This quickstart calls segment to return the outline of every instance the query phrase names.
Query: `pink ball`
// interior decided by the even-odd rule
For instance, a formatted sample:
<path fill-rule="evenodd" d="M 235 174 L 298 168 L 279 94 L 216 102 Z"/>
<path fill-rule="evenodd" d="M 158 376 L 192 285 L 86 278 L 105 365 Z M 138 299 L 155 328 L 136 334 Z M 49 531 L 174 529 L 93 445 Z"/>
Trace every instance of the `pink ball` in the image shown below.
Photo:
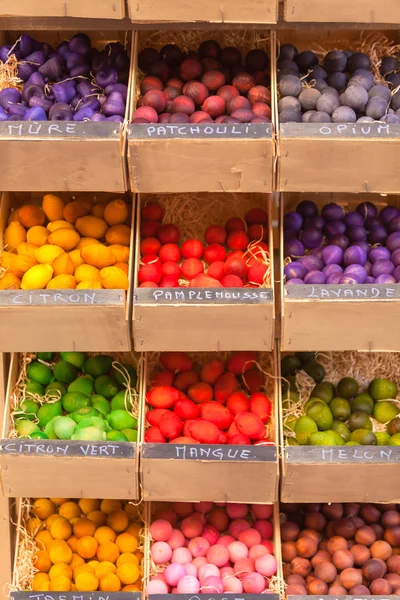
<path fill-rule="evenodd" d="M 150 122 L 158 122 L 158 115 L 156 111 L 152 108 L 149 106 L 139 106 L 141 107 L 137 108 L 133 115 L 133 118 L 138 118 L 142 117 L 147 119 Z"/>
<path fill-rule="evenodd" d="M 190 540 L 188 544 L 188 548 L 194 558 L 199 557 L 205 557 L 210 546 L 209 542 L 205 538 L 201 537 L 195 537 Z"/>
<path fill-rule="evenodd" d="M 210 525 L 206 525 L 203 530 L 201 537 L 205 538 L 205 539 L 209 542 L 210 546 L 216 544 L 219 538 L 219 534 L 218 530 L 214 527 Z"/>
<path fill-rule="evenodd" d="M 275 574 L 277 570 L 277 562 L 275 558 L 272 554 L 265 554 L 256 559 L 255 564 L 255 570 L 262 575 L 266 577 L 269 577 Z"/>
<path fill-rule="evenodd" d="M 222 580 L 218 577 L 214 576 L 210 576 L 201 581 L 201 585 L 200 589 L 201 593 L 209 593 L 213 594 L 218 593 L 222 593 L 224 590 L 224 586 Z"/>
<path fill-rule="evenodd" d="M 241 581 L 237 578 L 232 576 L 228 576 L 223 580 L 224 588 L 224 592 L 238 593 L 242 593 L 243 591 L 243 586 Z"/>
<path fill-rule="evenodd" d="M 181 524 L 181 530 L 185 536 L 185 537 L 190 538 L 198 537 L 202 534 L 204 526 L 204 516 L 199 513 L 194 513 L 183 520 Z"/>
<path fill-rule="evenodd" d="M 268 550 L 264 545 L 260 544 L 256 544 L 249 549 L 249 558 L 255 560 L 259 557 L 263 555 L 268 553 Z"/>
<path fill-rule="evenodd" d="M 152 537 L 155 541 L 161 541 L 165 542 L 171 537 L 173 528 L 170 522 L 164 519 L 158 519 L 152 523 L 150 527 L 150 533 Z"/>
<path fill-rule="evenodd" d="M 183 565 L 177 563 L 173 563 L 168 565 L 164 572 L 164 576 L 167 583 L 171 586 L 176 586 L 181 578 L 188 574 Z"/>
<path fill-rule="evenodd" d="M 267 549 L 268 553 L 273 554 L 273 544 L 271 540 L 262 539 L 261 544 L 262 545 Z"/>
<path fill-rule="evenodd" d="M 260 533 L 255 529 L 253 528 L 249 528 L 249 529 L 242 531 L 239 536 L 239 541 L 243 542 L 248 548 L 250 548 L 255 545 L 261 543 L 262 537 Z"/>
<path fill-rule="evenodd" d="M 171 594 L 176 594 L 177 592 L 177 587 L 173 587 L 171 591 Z"/>
<path fill-rule="evenodd" d="M 234 503 L 232 504 L 228 504 L 226 508 L 227 513 L 231 519 L 237 519 L 244 518 L 247 516 L 248 510 L 248 505 L 244 504 Z"/>
<path fill-rule="evenodd" d="M 234 572 L 233 568 L 229 566 L 225 566 L 220 569 L 220 575 L 221 579 L 225 579 L 223 578 L 234 576 Z"/>
<path fill-rule="evenodd" d="M 230 523 L 229 528 L 229 533 L 236 539 L 238 539 L 241 532 L 246 530 L 249 529 L 249 523 L 244 519 L 235 519 Z"/>
<path fill-rule="evenodd" d="M 239 561 L 248 557 L 249 551 L 247 546 L 243 542 L 239 541 L 235 541 L 229 545 L 228 549 L 231 562 L 235 563 Z"/>
<path fill-rule="evenodd" d="M 186 569 L 186 574 L 189 575 L 196 577 L 197 577 L 198 571 L 197 567 L 192 563 L 186 563 L 182 566 Z"/>
<path fill-rule="evenodd" d="M 148 596 L 154 594 L 168 594 L 168 588 L 167 584 L 160 580 L 154 580 L 154 579 L 150 581 L 149 582 L 146 587 L 146 595 Z"/>
<path fill-rule="evenodd" d="M 235 541 L 234 537 L 229 535 L 224 535 L 219 538 L 218 543 L 226 547 L 228 547 L 231 543 Z"/>
<path fill-rule="evenodd" d="M 235 576 L 242 580 L 246 573 L 252 573 L 255 569 L 255 561 L 249 558 L 244 559 L 240 560 L 234 564 L 234 572 Z"/>
<path fill-rule="evenodd" d="M 254 573 L 247 574 L 243 579 L 243 588 L 244 592 L 248 593 L 252 593 L 259 594 L 265 589 L 265 582 L 263 576 L 258 573 Z"/>
<path fill-rule="evenodd" d="M 207 564 L 202 565 L 199 569 L 198 573 L 198 577 L 201 581 L 207 577 L 212 576 L 220 577 L 220 573 L 219 569 L 215 565 L 207 563 Z"/>
<path fill-rule="evenodd" d="M 184 564 L 192 561 L 192 556 L 190 552 L 187 548 L 181 547 L 177 548 L 172 552 L 171 557 L 171 562 L 178 563 L 182 565 Z"/>
<path fill-rule="evenodd" d="M 206 556 L 209 563 L 213 564 L 219 567 L 225 566 L 229 560 L 229 554 L 228 549 L 224 546 L 220 544 L 215 545 L 210 547 L 207 552 Z"/>
<path fill-rule="evenodd" d="M 159 573 L 152 577 L 152 580 L 158 580 L 162 581 L 166 584 L 168 585 L 166 581 L 163 573 Z"/>
<path fill-rule="evenodd" d="M 271 539 L 273 535 L 273 528 L 271 523 L 267 520 L 259 520 L 254 523 L 254 529 L 256 529 L 260 534 L 262 538 L 267 539 Z"/>
<path fill-rule="evenodd" d="M 203 513 L 203 514 L 207 513 L 211 511 L 213 507 L 213 502 L 207 502 L 203 501 L 203 502 L 194 503 L 193 506 L 195 512 Z"/>
<path fill-rule="evenodd" d="M 177 522 L 177 517 L 176 513 L 172 510 L 166 510 L 164 511 L 159 512 L 161 513 L 157 513 L 157 519 L 161 519 L 169 521 L 173 527 L 176 526 Z"/>
<path fill-rule="evenodd" d="M 200 589 L 200 584 L 199 580 L 195 577 L 189 575 L 182 577 L 179 581 L 177 585 L 177 593 L 181 594 L 197 594 Z"/>
<path fill-rule="evenodd" d="M 185 542 L 185 538 L 181 531 L 177 529 L 173 529 L 171 537 L 167 540 L 168 543 L 172 549 L 173 550 L 180 547 L 184 546 Z"/>
<path fill-rule="evenodd" d="M 253 504 L 251 505 L 252 511 L 253 513 L 257 520 L 258 519 L 268 519 L 272 516 L 273 512 L 273 505 L 265 504 Z"/>
<path fill-rule="evenodd" d="M 158 541 L 151 545 L 151 555 L 155 564 L 162 564 L 170 561 L 172 554 L 172 549 L 167 543 L 162 541 Z"/>
<path fill-rule="evenodd" d="M 193 559 L 192 564 L 196 566 L 197 569 L 199 569 L 202 565 L 207 564 L 207 559 L 204 557 L 198 557 Z"/>
<path fill-rule="evenodd" d="M 191 503 L 183 502 L 175 502 L 173 505 L 173 509 L 177 516 L 183 518 L 184 518 L 192 514 L 193 510 L 192 505 Z"/>

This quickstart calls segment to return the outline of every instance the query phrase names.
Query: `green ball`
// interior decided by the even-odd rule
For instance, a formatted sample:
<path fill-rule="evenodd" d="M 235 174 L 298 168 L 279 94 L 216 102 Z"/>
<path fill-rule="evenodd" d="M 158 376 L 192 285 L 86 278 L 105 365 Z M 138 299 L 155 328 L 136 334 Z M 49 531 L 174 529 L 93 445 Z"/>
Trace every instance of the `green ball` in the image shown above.
<path fill-rule="evenodd" d="M 105 416 L 110 413 L 111 410 L 109 401 L 101 395 L 95 394 L 90 397 L 90 398 L 93 408 L 95 408 L 100 413 L 104 416 Z"/>
<path fill-rule="evenodd" d="M 325 376 L 325 370 L 323 366 L 315 360 L 313 360 L 305 364 L 303 368 L 306 373 L 317 383 L 321 383 Z"/>
<path fill-rule="evenodd" d="M 333 422 L 333 416 L 329 406 L 324 403 L 318 402 L 310 406 L 307 410 L 306 415 L 314 420 L 317 426 L 319 431 L 323 431 L 330 430 L 332 426 Z"/>
<path fill-rule="evenodd" d="M 85 353 L 83 352 L 61 352 L 60 355 L 62 360 L 67 362 L 70 363 L 75 366 L 79 369 L 82 369 L 87 358 Z"/>
<path fill-rule="evenodd" d="M 138 431 L 135 429 L 130 428 L 128 429 L 123 429 L 121 432 L 127 439 L 130 442 L 137 442 L 138 435 Z"/>
<path fill-rule="evenodd" d="M 337 386 L 337 395 L 343 398 L 348 399 L 355 397 L 358 393 L 359 389 L 359 385 L 357 381 L 353 378 L 349 377 L 345 377 L 340 380 Z"/>
<path fill-rule="evenodd" d="M 369 388 L 369 393 L 375 401 L 383 400 L 388 399 L 395 399 L 397 395 L 397 387 L 396 383 L 388 379 L 383 379 L 377 378 L 370 383 Z"/>
<path fill-rule="evenodd" d="M 107 374 L 111 370 L 112 364 L 114 361 L 113 357 L 104 355 L 97 355 L 88 358 L 84 365 L 84 372 L 94 377 L 98 377 Z"/>
<path fill-rule="evenodd" d="M 347 425 L 341 421 L 337 420 L 334 420 L 332 426 L 332 430 L 338 433 L 343 438 L 345 442 L 349 441 L 351 437 L 351 432 Z"/>
<path fill-rule="evenodd" d="M 27 377 L 34 382 L 36 382 L 42 385 L 46 385 L 54 380 L 54 375 L 52 370 L 46 365 L 37 361 L 33 361 L 28 365 L 27 370 Z"/>
<path fill-rule="evenodd" d="M 395 403 L 388 401 L 380 401 L 375 403 L 373 414 L 373 416 L 379 423 L 384 424 L 388 423 L 393 419 L 397 417 L 400 411 Z"/>
<path fill-rule="evenodd" d="M 66 395 L 67 390 L 64 384 L 60 383 L 61 382 L 54 381 L 47 386 L 45 390 L 45 394 L 51 398 L 60 399 L 65 393 Z"/>
<path fill-rule="evenodd" d="M 37 355 L 37 359 L 40 360 L 47 362 L 51 362 L 53 359 L 55 355 L 55 353 L 51 352 L 38 352 Z"/>
<path fill-rule="evenodd" d="M 388 433 L 382 432 L 375 432 L 375 436 L 377 440 L 377 445 L 380 446 L 385 446 L 389 444 L 389 441 L 391 437 Z"/>
<path fill-rule="evenodd" d="M 94 385 L 93 378 L 89 375 L 85 375 L 79 377 L 69 384 L 68 388 L 68 392 L 79 392 L 89 396 L 92 394 Z"/>
<path fill-rule="evenodd" d="M 78 372 L 78 368 L 74 365 L 69 362 L 62 360 L 55 364 L 54 369 L 54 376 L 57 381 L 64 383 L 69 384 L 76 379 Z"/>
<path fill-rule="evenodd" d="M 125 405 L 125 400 L 126 390 L 124 390 L 119 392 L 112 398 L 111 403 L 111 409 L 112 411 L 117 410 L 124 410 L 128 409 L 129 411 L 132 407 L 132 404 L 130 395 L 128 392 L 126 400 L 126 404 Z"/>
<path fill-rule="evenodd" d="M 360 429 L 372 431 L 373 425 L 369 415 L 361 411 L 357 411 L 352 413 L 349 418 L 347 424 L 351 431 L 354 431 Z"/>
<path fill-rule="evenodd" d="M 311 397 L 316 397 L 322 399 L 325 403 L 329 404 L 335 395 L 335 388 L 333 384 L 325 380 L 324 382 L 317 384 L 314 388 L 311 393 Z"/>
<path fill-rule="evenodd" d="M 124 410 L 116 410 L 111 412 L 106 418 L 111 427 L 117 431 L 121 431 L 125 429 L 133 429 L 137 428 L 137 420 L 130 414 Z"/>
<path fill-rule="evenodd" d="M 388 445 L 395 446 L 400 446 L 400 433 L 397 433 L 390 437 L 389 442 L 388 440 Z"/>
<path fill-rule="evenodd" d="M 335 397 L 329 404 L 329 407 L 332 413 L 334 419 L 342 421 L 346 421 L 350 417 L 351 413 L 351 409 L 348 400 L 339 397 Z"/>
<path fill-rule="evenodd" d="M 39 420 L 39 427 L 42 428 L 46 426 L 54 417 L 62 415 L 62 404 L 60 400 L 52 403 L 45 404 L 40 407 L 38 411 L 37 416 Z"/>
<path fill-rule="evenodd" d="M 307 445 L 311 434 L 318 432 L 318 428 L 317 425 L 313 419 L 307 416 L 301 416 L 296 422 L 294 429 L 297 442 L 301 445 Z"/>
<path fill-rule="evenodd" d="M 26 396 L 33 396 L 37 395 L 41 397 L 43 396 L 45 392 L 44 387 L 40 384 L 36 382 L 32 381 L 33 382 L 27 382 L 25 385 L 25 392 Z"/>
<path fill-rule="evenodd" d="M 374 407 L 374 400 L 368 393 L 363 393 L 358 395 L 351 401 L 350 405 L 352 413 L 360 411 L 365 413 L 369 415 L 372 415 Z"/>
<path fill-rule="evenodd" d="M 114 431 L 107 432 L 106 436 L 108 441 L 116 441 L 127 442 L 129 441 L 125 435 L 121 432 L 112 430 Z"/>
<path fill-rule="evenodd" d="M 118 385 L 114 379 L 107 375 L 101 375 L 95 379 L 95 383 L 94 385 L 96 394 L 100 394 L 106 398 L 113 398 L 118 392 Z"/>
<path fill-rule="evenodd" d="M 71 413 L 75 412 L 79 409 L 88 407 L 90 403 L 89 397 L 79 392 L 67 392 L 62 398 L 62 405 L 64 409 L 67 413 Z"/>
<path fill-rule="evenodd" d="M 372 431 L 365 429 L 358 429 L 351 432 L 351 441 L 355 441 L 362 445 L 377 445 L 377 439 L 375 435 Z"/>

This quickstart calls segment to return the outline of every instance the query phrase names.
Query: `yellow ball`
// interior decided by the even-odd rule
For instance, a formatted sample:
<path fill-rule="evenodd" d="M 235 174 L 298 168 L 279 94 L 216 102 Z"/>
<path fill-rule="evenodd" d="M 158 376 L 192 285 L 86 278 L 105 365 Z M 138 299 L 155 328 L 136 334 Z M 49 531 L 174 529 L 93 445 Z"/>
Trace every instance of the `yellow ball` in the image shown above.
<path fill-rule="evenodd" d="M 30 517 L 26 523 L 26 528 L 28 532 L 32 535 L 36 535 L 40 530 L 43 526 L 42 522 L 39 518 L 35 517 Z"/>
<path fill-rule="evenodd" d="M 77 503 L 72 501 L 70 501 L 65 503 L 60 507 L 59 512 L 60 516 L 62 516 L 69 520 L 76 518 L 81 516 L 81 512 L 79 507 Z"/>
<path fill-rule="evenodd" d="M 65 252 L 59 247 L 55 245 L 46 244 L 34 251 L 34 256 L 38 263 L 43 264 L 47 264 L 51 265 L 54 260 L 59 256 Z"/>
<path fill-rule="evenodd" d="M 85 262 L 90 265 L 100 269 L 113 265 L 115 262 L 115 258 L 111 250 L 107 247 L 102 244 L 96 244 L 94 245 L 88 246 L 81 249 L 81 255 Z"/>
<path fill-rule="evenodd" d="M 52 278 L 53 274 L 53 268 L 48 264 L 39 264 L 30 268 L 23 276 L 21 283 L 21 289 L 25 290 L 40 289 L 44 289 Z"/>
<path fill-rule="evenodd" d="M 54 521 L 51 526 L 50 532 L 54 539 L 64 540 L 68 540 L 72 533 L 72 528 L 70 523 L 66 518 L 60 517 Z"/>
<path fill-rule="evenodd" d="M 74 230 L 75 230 L 75 228 L 73 224 L 68 222 L 69 221 L 61 220 L 57 220 L 53 222 L 51 222 L 47 225 L 47 229 L 51 232 L 53 232 L 59 229 L 64 228 L 68 228 Z"/>
<path fill-rule="evenodd" d="M 35 250 L 39 247 L 34 244 L 26 242 L 24 242 L 17 247 L 17 254 L 28 255 L 34 258 L 34 254 Z"/>
<path fill-rule="evenodd" d="M 95 572 L 98 577 L 101 578 L 101 576 L 107 573 L 115 573 L 116 571 L 116 566 L 112 562 L 106 561 L 102 561 L 104 562 L 98 562 L 94 567 Z"/>
<path fill-rule="evenodd" d="M 29 255 L 25 254 L 18 254 L 15 259 L 10 270 L 18 277 L 20 278 L 32 267 L 37 264 L 36 259 Z"/>
<path fill-rule="evenodd" d="M 51 545 L 49 553 L 50 559 L 53 564 L 63 563 L 68 564 L 72 561 L 72 550 L 64 540 L 55 540 Z"/>
<path fill-rule="evenodd" d="M 63 216 L 64 204 L 63 200 L 59 197 L 53 194 L 46 194 L 43 198 L 42 204 L 42 208 L 46 216 L 49 221 L 56 221 L 62 219 Z"/>
<path fill-rule="evenodd" d="M 73 275 L 58 275 L 47 284 L 46 289 L 76 289 L 76 281 Z"/>
<path fill-rule="evenodd" d="M 136 555 L 129 552 L 123 552 L 118 558 L 116 563 L 118 567 L 119 566 L 127 562 L 131 562 L 135 564 L 139 565 L 139 561 Z"/>
<path fill-rule="evenodd" d="M 104 218 L 110 227 L 112 226 L 124 223 L 128 217 L 128 209 L 127 205 L 124 201 L 120 199 L 116 199 L 108 203 L 105 208 L 104 213 Z"/>
<path fill-rule="evenodd" d="M 109 228 L 106 234 L 106 240 L 109 245 L 115 244 L 120 244 L 126 246 L 130 246 L 131 228 L 126 225 L 121 224 L 119 225 L 115 225 Z"/>
<path fill-rule="evenodd" d="M 100 577 L 99 582 L 99 590 L 103 592 L 118 592 L 121 588 L 121 584 L 120 580 L 116 574 L 112 573 L 105 573 Z"/>
<path fill-rule="evenodd" d="M 138 547 L 138 542 L 137 538 L 130 533 L 126 533 L 119 534 L 115 542 L 119 548 L 121 553 L 132 553 L 136 551 Z"/>
<path fill-rule="evenodd" d="M 32 582 L 32 591 L 48 591 L 50 579 L 48 574 L 39 572 L 34 575 Z"/>
<path fill-rule="evenodd" d="M 120 244 L 114 244 L 110 246 L 109 247 L 109 248 L 113 254 L 117 263 L 123 262 L 122 263 L 128 262 L 129 258 L 129 248 Z"/>
<path fill-rule="evenodd" d="M 46 498 L 40 498 L 35 500 L 32 507 L 32 511 L 35 516 L 40 519 L 44 520 L 55 513 L 55 507 L 54 503 L 50 500 Z"/>
<path fill-rule="evenodd" d="M 57 246 L 61 248 L 66 251 L 70 251 L 74 249 L 78 243 L 80 239 L 79 234 L 75 231 L 69 228 L 60 228 L 50 234 L 48 238 L 48 242 Z"/>
<path fill-rule="evenodd" d="M 84 247 L 96 244 L 100 244 L 99 240 L 96 239 L 91 237 L 83 237 L 79 242 L 76 247 L 76 249 L 80 249 Z"/>
<path fill-rule="evenodd" d="M 70 591 L 71 587 L 71 579 L 63 575 L 58 575 L 58 576 L 50 579 L 49 590 L 49 591 L 66 592 Z"/>
<path fill-rule="evenodd" d="M 73 575 L 73 571 L 69 564 L 68 565 L 64 563 L 58 563 L 60 564 L 53 565 L 49 571 L 49 575 L 50 579 L 52 579 L 56 577 L 61 575 L 66 577 L 70 579 L 71 580 Z"/>
<path fill-rule="evenodd" d="M 26 242 L 26 233 L 25 229 L 20 222 L 16 221 L 12 221 L 8 226 L 5 231 L 4 238 L 4 244 L 7 250 L 14 250 L 22 243 Z"/>
<path fill-rule="evenodd" d="M 120 500 L 104 499 L 102 499 L 100 507 L 101 511 L 108 515 L 123 508 L 122 502 Z"/>
<path fill-rule="evenodd" d="M 68 255 L 71 259 L 75 269 L 77 267 L 80 265 L 84 264 L 84 261 L 81 255 L 80 249 L 76 249 L 68 253 Z"/>
<path fill-rule="evenodd" d="M 96 591 L 98 588 L 99 580 L 95 573 L 84 572 L 79 574 L 75 579 L 75 583 L 77 588 L 80 592 L 85 592 Z"/>
<path fill-rule="evenodd" d="M 49 551 L 49 550 L 54 539 L 50 532 L 46 530 L 41 530 L 43 531 L 39 531 L 35 537 L 36 542 L 39 548 L 45 550 Z"/>
<path fill-rule="evenodd" d="M 75 226 L 78 231 L 82 236 L 89 237 L 97 239 L 103 239 L 107 231 L 108 227 L 107 223 L 102 219 L 92 215 L 88 215 L 77 219 Z"/>
<path fill-rule="evenodd" d="M 78 200 L 76 200 L 66 204 L 63 213 L 63 218 L 67 221 L 71 223 L 75 223 L 77 219 L 86 215 L 90 211 L 90 206 L 88 207 L 86 202 L 82 202 Z"/>
<path fill-rule="evenodd" d="M 1 277 L 0 278 L 0 290 L 16 289 L 20 289 L 20 285 L 21 281 L 20 280 L 15 274 L 11 273 L 6 273 Z M 102 288 L 101 284 L 100 285 Z"/>
<path fill-rule="evenodd" d="M 63 275 L 73 275 L 75 267 L 71 258 L 67 253 L 62 253 L 52 261 L 51 265 L 54 270 L 54 276 Z"/>
<path fill-rule="evenodd" d="M 47 244 L 49 236 L 49 232 L 46 227 L 42 226 L 34 226 L 29 229 L 27 233 L 27 242 L 34 245 L 40 247 Z"/>
<path fill-rule="evenodd" d="M 140 575 L 140 571 L 138 566 L 134 563 L 130 562 L 126 562 L 118 566 L 116 574 L 120 580 L 122 584 L 126 585 L 130 584 L 134 584 L 138 579 Z"/>
<path fill-rule="evenodd" d="M 100 281 L 92 280 L 85 280 L 76 285 L 76 289 L 86 289 L 90 290 L 95 289 L 103 289 L 103 287 Z"/>
<path fill-rule="evenodd" d="M 129 284 L 129 280 L 127 274 L 121 269 L 115 266 L 112 266 L 104 268 L 100 271 L 100 279 L 102 286 L 106 289 L 117 289 L 128 290 Z"/>
<path fill-rule="evenodd" d="M 124 531 L 128 526 L 129 522 L 128 517 L 125 511 L 121 510 L 117 510 L 108 515 L 107 521 L 107 525 L 115 531 L 115 532 L 120 533 Z"/>
<path fill-rule="evenodd" d="M 74 276 L 77 282 L 80 283 L 83 281 L 91 280 L 95 280 L 100 281 L 100 270 L 95 267 L 88 265 L 83 264 L 77 267 L 74 272 Z"/>
<path fill-rule="evenodd" d="M 18 218 L 20 222 L 24 227 L 29 228 L 36 226 L 40 226 L 44 224 L 46 219 L 45 215 L 42 209 L 38 206 L 31 204 L 26 205 L 18 209 Z"/>
<path fill-rule="evenodd" d="M 92 512 L 95 511 L 99 510 L 100 506 L 100 500 L 96 499 L 91 499 L 81 498 L 78 503 L 79 507 L 83 514 L 88 515 Z"/>

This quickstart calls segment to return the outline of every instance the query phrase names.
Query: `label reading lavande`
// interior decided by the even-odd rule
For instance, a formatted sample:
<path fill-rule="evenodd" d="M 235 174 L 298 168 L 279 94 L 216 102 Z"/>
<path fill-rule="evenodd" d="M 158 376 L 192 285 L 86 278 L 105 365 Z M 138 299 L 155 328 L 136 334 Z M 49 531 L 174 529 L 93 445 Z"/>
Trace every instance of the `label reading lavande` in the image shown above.
<path fill-rule="evenodd" d="M 0 440 L 0 454 L 14 455 L 57 456 L 82 457 L 125 458 L 134 458 L 136 445 L 128 442 L 110 442 L 92 441 L 92 442 L 64 440 L 25 440 L 16 438 Z"/>
<path fill-rule="evenodd" d="M 400 285 L 396 284 L 392 285 L 380 284 L 329 285 L 325 284 L 313 285 L 311 284 L 286 285 L 284 289 L 285 295 L 288 299 L 312 299 L 357 300 L 374 299 L 387 300 L 400 298 Z"/>
<path fill-rule="evenodd" d="M 276 462 L 276 447 L 273 445 L 256 445 L 252 446 L 238 445 L 178 444 L 159 444 L 145 443 L 142 450 L 143 458 L 147 459 L 156 458 L 209 461 L 233 461 L 248 462 L 253 461 L 272 462 Z"/>

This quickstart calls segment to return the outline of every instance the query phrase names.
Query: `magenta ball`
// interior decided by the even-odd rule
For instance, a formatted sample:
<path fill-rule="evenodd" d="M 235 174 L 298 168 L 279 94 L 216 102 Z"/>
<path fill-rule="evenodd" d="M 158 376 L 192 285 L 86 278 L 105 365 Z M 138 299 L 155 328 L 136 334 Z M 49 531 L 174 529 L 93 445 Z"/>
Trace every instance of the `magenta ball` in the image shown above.
<path fill-rule="evenodd" d="M 212 545 L 216 544 L 219 538 L 219 533 L 217 529 L 215 527 L 210 525 L 206 525 L 203 530 L 201 537 L 205 538 L 209 543 L 211 545 Z"/>
<path fill-rule="evenodd" d="M 184 564 L 192 561 L 192 556 L 190 552 L 187 548 L 183 547 L 179 548 L 176 548 L 172 553 L 172 562 L 175 562 L 183 565 Z"/>
<path fill-rule="evenodd" d="M 248 557 L 249 551 L 247 545 L 241 541 L 235 541 L 228 546 L 229 556 L 231 562 L 235 563 L 240 560 L 244 559 Z"/>
<path fill-rule="evenodd" d="M 163 574 L 168 585 L 172 586 L 176 586 L 181 578 L 187 575 L 187 571 L 183 565 L 177 563 L 173 563 L 168 565 Z"/>
<path fill-rule="evenodd" d="M 200 581 L 201 585 L 200 589 L 201 593 L 209 593 L 213 594 L 217 593 L 223 593 L 224 589 L 223 581 L 218 577 L 214 576 L 210 576 Z"/>
<path fill-rule="evenodd" d="M 202 565 L 199 569 L 198 574 L 199 579 L 201 580 L 207 578 L 205 577 L 213 576 L 220 577 L 220 570 L 215 565 L 207 563 L 207 564 Z"/>
<path fill-rule="evenodd" d="M 226 511 L 228 515 L 231 519 L 237 519 L 244 518 L 247 516 L 248 510 L 248 506 L 245 504 L 234 503 L 232 504 L 228 504 L 226 510 Z"/>
<path fill-rule="evenodd" d="M 181 531 L 177 529 L 173 529 L 170 537 L 167 541 L 173 551 L 177 548 L 184 546 L 185 542 L 185 538 Z"/>
<path fill-rule="evenodd" d="M 168 594 L 169 590 L 167 584 L 160 580 L 154 580 L 154 579 L 150 581 L 149 582 L 146 587 L 146 595 L 148 596 L 154 594 Z"/>
<path fill-rule="evenodd" d="M 259 557 L 255 562 L 255 568 L 257 572 L 266 577 L 269 577 L 275 574 L 277 569 L 277 562 L 275 558 L 272 554 L 266 554 Z"/>
<path fill-rule="evenodd" d="M 250 548 L 255 545 L 261 543 L 262 538 L 261 534 L 257 530 L 253 528 L 249 528 L 249 529 L 242 531 L 239 536 L 239 541 L 243 542 L 248 548 Z"/>
<path fill-rule="evenodd" d="M 265 504 L 266 505 L 252 504 L 251 508 L 253 513 L 257 520 L 258 519 L 268 519 L 272 516 L 273 512 L 273 505 Z"/>
<path fill-rule="evenodd" d="M 255 529 L 260 533 L 262 538 L 271 539 L 273 535 L 273 529 L 272 525 L 269 521 L 265 520 L 259 520 L 254 523 L 254 529 Z"/>
<path fill-rule="evenodd" d="M 265 589 L 265 583 L 264 578 L 261 574 L 257 573 L 251 573 L 244 576 L 242 584 L 244 592 L 248 593 L 252 593 L 259 594 Z"/>
<path fill-rule="evenodd" d="M 199 580 L 195 577 L 187 575 L 180 579 L 177 585 L 177 592 L 180 594 L 195 594 L 199 593 L 200 588 L 200 584 Z"/>
<path fill-rule="evenodd" d="M 229 535 L 224 535 L 219 538 L 218 543 L 228 548 L 231 543 L 235 541 L 234 537 Z"/>
<path fill-rule="evenodd" d="M 241 581 L 237 578 L 232 576 L 227 577 L 223 579 L 224 588 L 224 592 L 237 593 L 242 593 L 243 591 L 243 586 Z"/>
<path fill-rule="evenodd" d="M 198 502 L 193 504 L 194 511 L 197 512 L 205 514 L 211 511 L 213 507 L 213 502 L 208 502 L 202 501 L 204 502 Z"/>
<path fill-rule="evenodd" d="M 241 532 L 248 529 L 249 527 L 249 523 L 244 519 L 236 519 L 231 522 L 229 526 L 229 533 L 236 539 L 238 539 Z"/>
<path fill-rule="evenodd" d="M 187 575 L 191 575 L 192 576 L 197 577 L 198 573 L 198 570 L 195 564 L 193 562 L 191 563 L 186 563 L 182 566 L 185 568 L 186 572 Z"/>
<path fill-rule="evenodd" d="M 189 538 L 193 538 L 201 536 L 204 526 L 204 516 L 199 513 L 195 513 L 188 517 L 183 520 L 181 524 L 181 530 L 185 537 Z"/>
<path fill-rule="evenodd" d="M 205 538 L 201 537 L 195 537 L 190 540 L 188 544 L 188 549 L 191 553 L 194 558 L 201 557 L 205 557 L 210 546 L 209 542 Z"/>
<path fill-rule="evenodd" d="M 228 549 L 224 546 L 220 544 L 215 545 L 210 547 L 207 552 L 206 556 L 209 563 L 214 565 L 218 567 L 221 567 L 227 564 L 229 560 L 229 553 Z"/>
<path fill-rule="evenodd" d="M 267 553 L 269 553 L 268 552 L 267 548 L 263 545 L 261 544 L 260 544 L 252 546 L 249 550 L 249 554 L 248 555 L 251 559 L 255 560 L 259 557 Z"/>
<path fill-rule="evenodd" d="M 167 562 L 171 560 L 172 554 L 172 549 L 167 543 L 162 541 L 158 541 L 153 544 L 151 548 L 151 555 L 155 564 L 162 564 Z M 188 562 L 187 560 L 183 562 Z"/>
<path fill-rule="evenodd" d="M 207 564 L 207 559 L 204 557 L 198 557 L 193 559 L 192 564 L 194 564 L 195 565 L 198 570 L 202 565 Z"/>

